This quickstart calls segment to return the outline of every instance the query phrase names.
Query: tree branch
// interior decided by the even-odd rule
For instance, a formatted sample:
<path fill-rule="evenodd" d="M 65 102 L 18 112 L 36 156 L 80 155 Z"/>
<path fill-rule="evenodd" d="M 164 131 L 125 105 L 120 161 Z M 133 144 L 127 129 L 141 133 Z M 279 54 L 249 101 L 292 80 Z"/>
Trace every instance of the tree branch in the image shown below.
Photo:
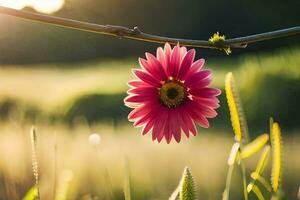
<path fill-rule="evenodd" d="M 142 41 L 162 44 L 168 42 L 175 45 L 178 43 L 182 45 L 193 47 L 210 48 L 220 49 L 229 48 L 245 48 L 248 44 L 257 42 L 296 35 L 300 35 L 300 26 L 285 29 L 253 35 L 242 37 L 237 38 L 229 39 L 215 43 L 205 40 L 194 40 L 186 39 L 172 38 L 149 34 L 142 32 L 138 27 L 134 27 L 133 29 L 125 27 L 112 25 L 102 25 L 68 19 L 64 18 L 45 15 L 35 13 L 31 12 L 23 11 L 0 6 L 0 13 L 9 15 L 25 19 L 49 24 L 88 32 L 92 32 L 100 34 L 115 36 L 119 38 L 125 38 Z"/>

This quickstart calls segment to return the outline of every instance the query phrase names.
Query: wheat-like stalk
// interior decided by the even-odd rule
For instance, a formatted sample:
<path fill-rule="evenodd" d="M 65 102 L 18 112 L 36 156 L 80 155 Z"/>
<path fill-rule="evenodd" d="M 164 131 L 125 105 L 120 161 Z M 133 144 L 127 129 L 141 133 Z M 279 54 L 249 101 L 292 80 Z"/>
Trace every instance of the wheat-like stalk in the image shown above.
<path fill-rule="evenodd" d="M 179 196 L 180 200 L 195 200 L 196 198 L 196 191 L 195 186 L 194 179 L 188 167 L 185 167 L 182 177 L 180 185 L 180 189 Z"/>
<path fill-rule="evenodd" d="M 281 139 L 281 131 L 278 123 L 272 123 L 271 137 L 272 151 L 272 165 L 271 180 L 271 184 L 274 192 L 277 192 L 281 180 L 281 168 L 282 170 L 281 161 L 282 148 Z"/>
<path fill-rule="evenodd" d="M 230 71 L 226 76 L 225 81 L 225 88 L 227 101 L 229 108 L 232 126 L 235 134 L 235 138 L 237 142 L 241 142 L 243 140 L 241 139 L 247 140 L 248 138 L 248 130 L 245 118 L 240 99 L 239 94 L 236 88 L 234 79 L 233 75 Z"/>
<path fill-rule="evenodd" d="M 35 185 L 37 189 L 37 195 L 36 199 L 39 200 L 40 200 L 39 180 L 38 160 L 37 157 L 37 137 L 36 128 L 33 126 L 31 129 L 30 135 L 31 137 L 32 157 L 32 167 L 33 173 L 35 180 Z"/>
<path fill-rule="evenodd" d="M 241 156 L 242 159 L 247 158 L 253 155 L 257 152 L 263 148 L 268 141 L 269 139 L 269 135 L 267 134 L 263 134 L 259 136 L 254 140 L 250 143 L 242 147 L 240 156 Z"/>

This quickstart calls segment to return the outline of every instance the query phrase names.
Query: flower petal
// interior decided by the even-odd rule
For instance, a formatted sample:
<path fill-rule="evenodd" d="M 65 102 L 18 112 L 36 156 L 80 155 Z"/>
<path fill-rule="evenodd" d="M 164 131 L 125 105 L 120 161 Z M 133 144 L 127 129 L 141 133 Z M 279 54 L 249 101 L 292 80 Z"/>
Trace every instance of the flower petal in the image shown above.
<path fill-rule="evenodd" d="M 179 71 L 180 63 L 181 59 L 180 56 L 180 48 L 179 46 L 175 46 L 171 54 L 171 58 L 169 67 L 170 69 L 170 75 L 175 78 L 176 78 Z"/>
<path fill-rule="evenodd" d="M 217 96 L 221 94 L 221 91 L 219 89 L 215 88 L 200 88 L 202 89 L 194 90 L 190 90 L 189 93 L 197 97 L 199 97 L 208 98 Z"/>
<path fill-rule="evenodd" d="M 178 79 L 180 79 L 180 80 L 184 77 L 191 67 L 192 64 L 195 57 L 195 51 L 196 50 L 192 49 L 188 51 L 184 56 L 181 63 L 180 68 L 178 75 Z"/>
<path fill-rule="evenodd" d="M 143 81 L 137 80 L 132 80 L 128 82 L 128 85 L 132 87 L 149 87 L 150 86 L 151 88 L 151 85 Z"/>
<path fill-rule="evenodd" d="M 166 72 L 167 77 L 171 76 L 171 72 L 169 67 L 170 65 L 171 56 L 172 50 L 171 45 L 170 47 L 169 43 L 166 43 L 164 47 L 164 54 L 163 52 L 164 59 L 159 59 L 164 61 L 161 61 L 161 63 L 164 68 L 165 74 Z"/>
<path fill-rule="evenodd" d="M 186 108 L 183 108 L 181 114 L 182 118 L 184 122 L 188 127 L 189 131 L 195 136 L 197 135 L 197 131 L 194 121 L 193 122 L 192 118 L 185 109 Z"/>
<path fill-rule="evenodd" d="M 213 118 L 217 116 L 217 112 L 212 108 L 208 106 L 201 104 L 198 103 L 194 101 L 191 101 L 191 104 L 195 111 L 195 112 L 200 113 L 205 117 L 208 118 Z"/>
<path fill-rule="evenodd" d="M 170 122 L 169 126 L 170 125 L 169 129 L 170 128 L 172 134 L 177 142 L 179 143 L 181 139 L 181 129 L 180 124 L 178 118 L 178 114 L 176 109 L 174 109 L 170 111 L 169 122 Z M 166 137 L 167 142 L 168 143 L 170 143 L 170 141 L 169 139 L 168 141 Z"/>
<path fill-rule="evenodd" d="M 169 115 L 171 115 L 169 111 L 168 120 L 165 126 L 164 131 L 164 136 L 167 143 L 169 144 L 172 139 L 172 135 L 171 128 L 170 120 L 171 116 Z"/>
<path fill-rule="evenodd" d="M 142 130 L 142 135 L 145 135 L 150 132 L 153 127 L 154 123 L 154 119 L 150 119 L 145 125 Z"/>
<path fill-rule="evenodd" d="M 134 121 L 134 120 L 143 116 L 147 114 L 151 111 L 158 109 L 160 105 L 158 102 L 148 102 L 147 104 L 141 105 L 130 112 L 128 116 L 129 121 Z"/>
<path fill-rule="evenodd" d="M 193 119 L 194 120 L 202 127 L 204 128 L 208 128 L 209 127 L 209 123 L 207 119 L 200 113 L 195 111 L 194 107 L 192 106 L 191 102 L 187 102 L 186 105 L 185 105 L 189 114 Z"/>
<path fill-rule="evenodd" d="M 200 81 L 204 79 L 207 79 L 210 75 L 211 77 L 212 71 L 210 70 L 202 70 L 199 72 L 197 72 L 193 74 L 189 74 L 189 75 L 185 77 L 185 82 L 184 82 L 186 86 L 191 88 L 192 87 L 195 85 L 199 84 Z"/>
<path fill-rule="evenodd" d="M 126 92 L 129 94 L 134 94 L 144 96 L 151 95 L 156 96 L 154 95 L 158 95 L 158 89 L 154 87 L 150 87 L 152 86 L 148 87 L 139 87 L 130 89 Z"/>
<path fill-rule="evenodd" d="M 205 63 L 205 59 L 202 58 L 202 59 L 197 60 L 193 63 L 191 67 L 191 71 L 196 71 L 196 72 L 200 71 L 203 67 Z"/>
<path fill-rule="evenodd" d="M 147 123 L 152 119 L 156 119 L 156 112 L 153 110 L 150 111 L 145 115 L 138 119 L 134 122 L 134 127 L 138 127 L 143 125 Z"/>
<path fill-rule="evenodd" d="M 146 96 L 136 95 L 131 95 L 127 96 L 124 100 L 125 105 L 136 104 L 141 104 L 151 101 L 157 101 L 156 98 L 150 95 Z"/>
<path fill-rule="evenodd" d="M 163 68 L 162 64 L 151 54 L 149 53 L 147 53 L 145 54 L 148 61 L 148 63 L 146 60 L 142 59 L 140 59 L 141 65 L 143 65 L 147 71 L 153 75 L 154 77 L 158 77 L 160 81 L 162 81 L 166 79 L 166 75 Z"/>
<path fill-rule="evenodd" d="M 219 103 L 220 101 L 215 97 L 207 98 L 197 97 L 193 97 L 193 101 L 197 102 L 198 104 L 207 106 L 215 109 L 216 108 L 220 107 Z"/>
<path fill-rule="evenodd" d="M 167 121 L 169 114 L 169 113 L 167 109 L 165 108 L 161 110 L 160 115 L 160 116 L 157 123 L 161 123 L 161 124 L 158 128 L 156 136 L 156 138 L 158 142 L 162 142 L 161 141 L 165 134 L 165 126 L 168 125 L 168 119 Z"/>
<path fill-rule="evenodd" d="M 181 47 L 180 48 L 180 54 L 181 62 L 187 52 L 187 48 L 183 46 Z M 178 44 L 178 46 L 179 46 L 179 45 Z"/>
<path fill-rule="evenodd" d="M 128 118 L 129 121 L 134 121 L 135 119 L 140 117 L 148 113 L 149 111 L 149 110 L 144 108 L 144 106 L 139 106 L 141 107 L 138 107 L 134 109 L 129 113 Z"/>
<path fill-rule="evenodd" d="M 188 76 L 200 71 L 204 65 L 205 61 L 204 59 L 200 59 L 198 60 L 193 63 L 192 64 L 189 70 L 186 74 L 186 76 Z M 183 79 L 186 79 L 186 77 L 183 77 Z"/>
<path fill-rule="evenodd" d="M 205 88 L 207 88 L 211 82 L 211 78 L 207 78 L 205 79 L 201 79 L 197 81 L 194 82 L 193 85 L 190 86 L 190 90 L 195 90 Z"/>
<path fill-rule="evenodd" d="M 133 72 L 137 77 L 138 78 L 143 81 L 151 85 L 156 87 L 160 87 L 161 85 L 159 81 L 154 78 L 149 74 L 146 72 L 142 70 L 136 69 L 134 69 Z"/>
<path fill-rule="evenodd" d="M 177 108 L 179 109 L 178 114 L 179 112 L 178 116 L 178 120 L 181 127 L 186 136 L 189 137 L 189 129 L 187 123 L 185 123 L 185 121 L 182 115 L 183 115 L 182 108 L 182 107 Z"/>

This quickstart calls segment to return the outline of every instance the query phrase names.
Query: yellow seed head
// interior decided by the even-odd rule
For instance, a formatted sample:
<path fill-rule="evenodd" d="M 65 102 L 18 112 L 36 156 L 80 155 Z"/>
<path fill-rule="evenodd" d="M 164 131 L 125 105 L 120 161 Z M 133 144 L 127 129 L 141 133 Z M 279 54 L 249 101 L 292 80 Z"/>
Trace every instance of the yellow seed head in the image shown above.
<path fill-rule="evenodd" d="M 241 157 L 242 159 L 247 158 L 253 155 L 264 147 L 264 145 L 268 142 L 269 138 L 269 135 L 267 134 L 263 134 L 259 136 L 254 140 L 250 143 L 246 145 L 242 148 L 241 155 Z"/>
<path fill-rule="evenodd" d="M 272 153 L 272 165 L 271 182 L 274 192 L 278 192 L 277 191 L 279 187 L 281 176 L 281 167 L 282 169 L 281 162 L 281 155 L 282 151 L 281 138 L 281 131 L 278 123 L 273 123 L 272 126 L 271 135 Z"/>
<path fill-rule="evenodd" d="M 235 134 L 235 139 L 237 142 L 241 142 L 243 137 L 243 139 L 247 139 L 247 134 L 248 136 L 246 122 L 240 100 L 239 95 L 236 89 L 233 75 L 231 72 L 226 75 L 225 82 L 225 88 L 227 101 L 230 113 L 231 122 L 232 124 L 233 130 Z"/>

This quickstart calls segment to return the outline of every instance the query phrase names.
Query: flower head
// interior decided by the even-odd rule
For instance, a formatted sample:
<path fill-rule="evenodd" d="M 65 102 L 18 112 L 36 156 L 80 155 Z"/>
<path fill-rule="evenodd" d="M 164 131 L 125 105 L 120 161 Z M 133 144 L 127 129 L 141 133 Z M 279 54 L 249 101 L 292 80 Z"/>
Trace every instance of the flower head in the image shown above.
<path fill-rule="evenodd" d="M 88 138 L 88 141 L 91 145 L 96 146 L 101 142 L 101 136 L 97 133 L 92 133 L 94 134 L 90 134 Z"/>
<path fill-rule="evenodd" d="M 164 137 L 169 144 L 173 136 L 178 143 L 181 139 L 182 130 L 188 138 L 190 134 L 197 135 L 197 130 L 195 124 L 196 123 L 205 128 L 210 127 L 207 118 L 214 118 L 217 114 L 215 109 L 219 107 L 219 101 L 216 96 L 220 95 L 220 90 L 208 87 L 211 81 L 212 70 L 203 70 L 204 59 L 195 60 L 195 49 L 188 50 L 184 47 L 176 46 L 172 49 L 170 45 L 166 43 L 164 48 L 158 47 L 156 56 L 146 52 L 146 59 L 140 58 L 139 61 L 142 69 L 134 69 L 133 72 L 138 79 L 127 82 L 131 88 L 127 91 L 128 95 L 124 101 L 127 106 L 135 109 L 129 114 L 128 119 L 134 122 L 135 127 L 143 126 L 142 134 L 144 135 L 152 131 L 152 139 L 160 142 Z"/>

